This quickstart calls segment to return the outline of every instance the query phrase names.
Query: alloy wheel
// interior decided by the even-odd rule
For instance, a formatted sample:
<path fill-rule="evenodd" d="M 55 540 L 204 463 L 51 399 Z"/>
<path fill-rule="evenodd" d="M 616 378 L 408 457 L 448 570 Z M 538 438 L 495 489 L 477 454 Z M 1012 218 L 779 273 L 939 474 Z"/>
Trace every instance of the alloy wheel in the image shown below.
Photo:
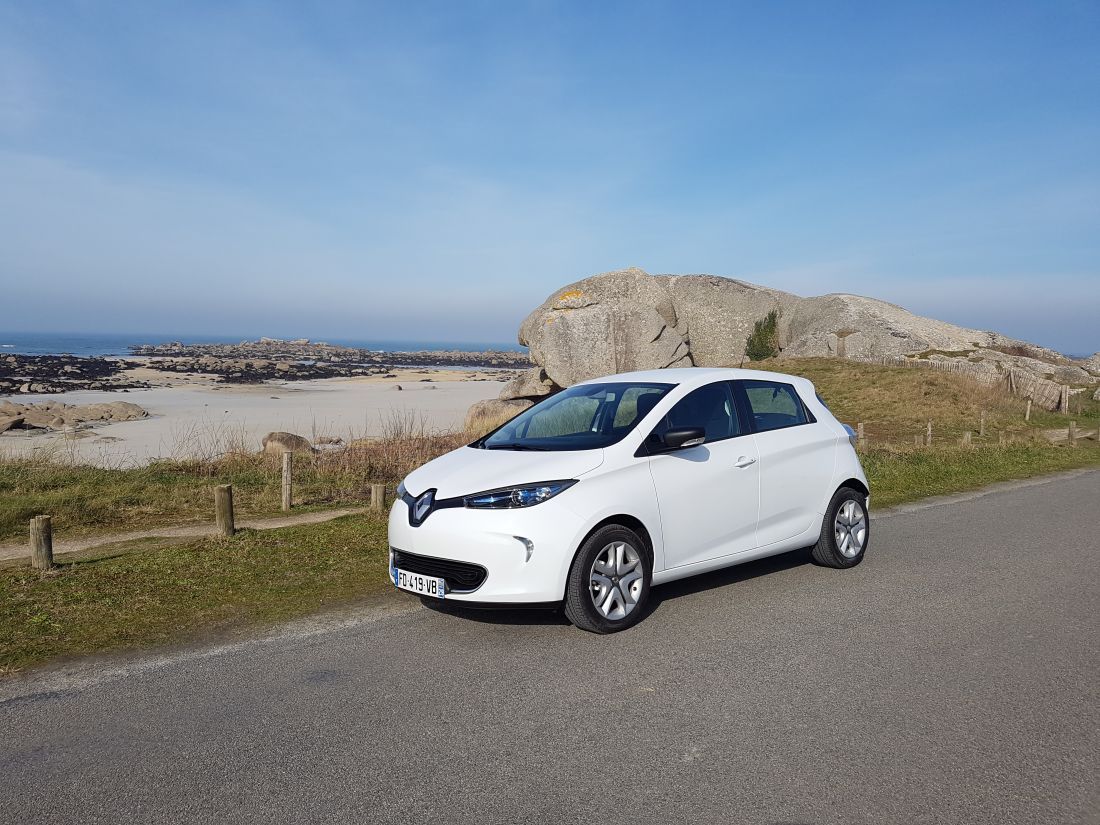
<path fill-rule="evenodd" d="M 597 555 L 590 572 L 590 594 L 597 611 L 606 618 L 613 620 L 622 620 L 636 608 L 643 586 L 643 565 L 639 552 L 627 542 L 617 541 L 605 546 Z"/>
<path fill-rule="evenodd" d="M 837 549 L 846 558 L 854 558 L 862 552 L 867 536 L 867 517 L 863 506 L 857 501 L 853 499 L 847 499 L 840 507 L 835 518 L 834 529 Z"/>

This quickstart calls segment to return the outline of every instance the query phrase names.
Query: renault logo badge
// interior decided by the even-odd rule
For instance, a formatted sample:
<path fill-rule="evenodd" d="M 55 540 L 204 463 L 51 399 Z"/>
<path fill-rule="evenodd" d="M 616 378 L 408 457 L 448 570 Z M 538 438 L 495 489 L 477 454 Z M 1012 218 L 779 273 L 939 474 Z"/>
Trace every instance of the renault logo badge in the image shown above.
<path fill-rule="evenodd" d="M 430 512 L 434 501 L 434 490 L 428 490 L 415 501 L 413 509 L 413 517 L 415 524 L 420 524 L 427 516 Z"/>

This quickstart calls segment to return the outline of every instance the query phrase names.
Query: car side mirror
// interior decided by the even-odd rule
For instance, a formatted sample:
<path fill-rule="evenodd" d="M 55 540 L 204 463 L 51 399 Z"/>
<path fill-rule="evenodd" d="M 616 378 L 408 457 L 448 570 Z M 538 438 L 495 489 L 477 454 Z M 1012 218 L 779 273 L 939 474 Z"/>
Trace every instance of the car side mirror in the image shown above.
<path fill-rule="evenodd" d="M 706 439 L 705 429 L 700 427 L 686 427 L 667 430 L 663 437 L 664 446 L 671 451 L 700 445 L 704 443 Z"/>

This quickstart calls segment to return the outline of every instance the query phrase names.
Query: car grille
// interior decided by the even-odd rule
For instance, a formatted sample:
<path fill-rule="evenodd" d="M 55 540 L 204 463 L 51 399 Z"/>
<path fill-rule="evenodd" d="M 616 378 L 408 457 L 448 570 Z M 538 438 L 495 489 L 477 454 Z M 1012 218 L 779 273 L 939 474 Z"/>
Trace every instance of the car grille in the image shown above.
<path fill-rule="evenodd" d="M 393 549 L 393 565 L 402 570 L 423 575 L 444 578 L 448 591 L 469 592 L 477 589 L 484 581 L 488 572 L 481 566 L 464 562 L 417 555 Z"/>

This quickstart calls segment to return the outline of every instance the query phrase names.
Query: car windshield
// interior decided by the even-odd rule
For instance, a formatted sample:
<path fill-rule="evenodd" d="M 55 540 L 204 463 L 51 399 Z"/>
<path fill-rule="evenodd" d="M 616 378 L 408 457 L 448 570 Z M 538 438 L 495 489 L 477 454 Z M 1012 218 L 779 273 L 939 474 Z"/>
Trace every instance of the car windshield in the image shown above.
<path fill-rule="evenodd" d="M 622 382 L 577 385 L 551 396 L 525 411 L 492 433 L 470 446 L 484 449 L 560 451 L 596 449 L 608 446 L 623 439 L 673 386 L 669 384 Z"/>

